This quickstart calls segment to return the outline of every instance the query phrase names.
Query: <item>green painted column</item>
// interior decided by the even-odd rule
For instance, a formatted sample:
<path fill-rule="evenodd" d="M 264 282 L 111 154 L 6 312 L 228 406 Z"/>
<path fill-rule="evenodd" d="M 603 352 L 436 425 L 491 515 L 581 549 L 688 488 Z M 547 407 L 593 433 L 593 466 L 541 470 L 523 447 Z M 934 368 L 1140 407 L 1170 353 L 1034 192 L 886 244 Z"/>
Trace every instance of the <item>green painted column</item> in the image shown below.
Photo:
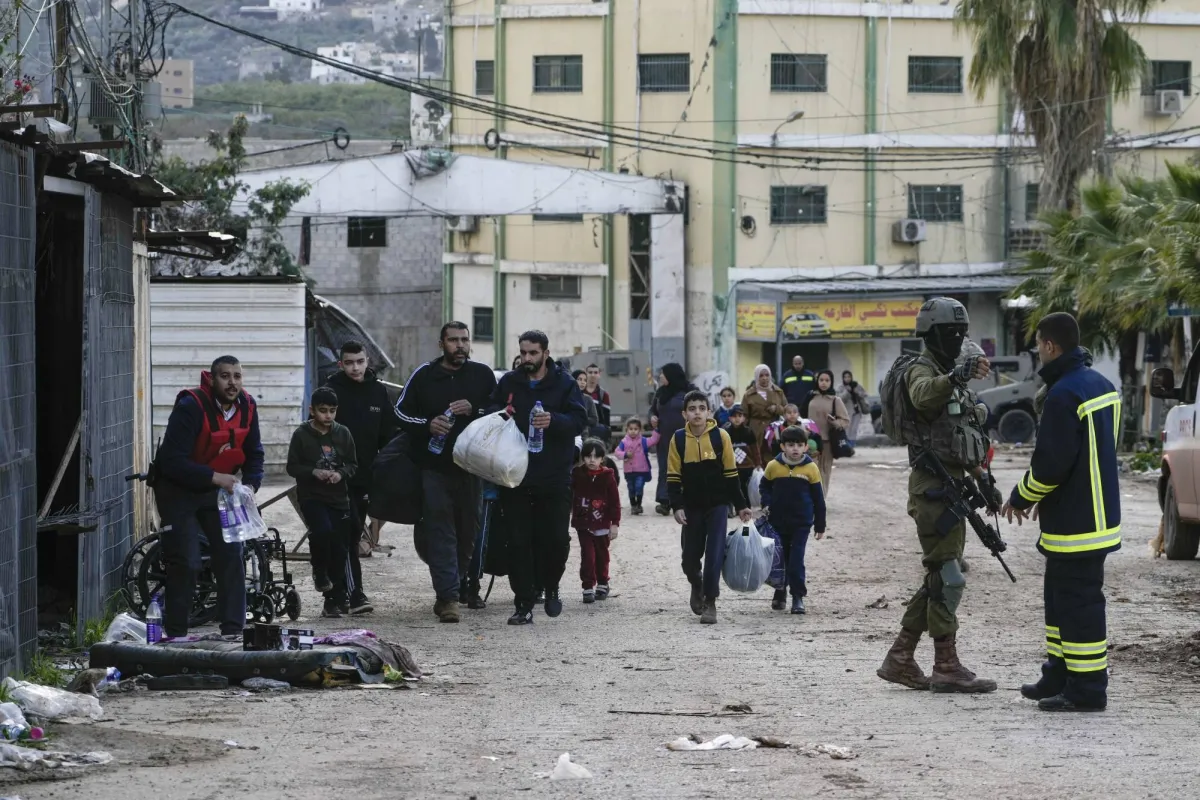
<path fill-rule="evenodd" d="M 603 19 L 603 123 L 608 137 L 603 160 L 605 171 L 612 172 L 614 167 L 614 143 L 612 138 L 614 118 L 615 71 L 614 46 L 615 2 L 609 2 L 609 13 Z M 606 276 L 603 282 L 603 315 L 601 349 L 608 349 L 615 346 L 615 278 L 616 256 L 614 250 L 614 233 L 615 215 L 607 214 L 604 220 L 603 228 L 602 255 L 606 265 Z"/>
<path fill-rule="evenodd" d="M 875 265 L 877 258 L 876 249 L 877 217 L 876 152 L 872 147 L 865 150 L 864 167 L 864 220 L 863 263 L 868 266 Z M 878 48 L 877 21 L 876 17 L 866 17 L 865 22 L 866 27 L 865 64 L 865 98 L 864 121 L 866 134 L 878 133 L 877 108 Z"/>
<path fill-rule="evenodd" d="M 444 73 L 447 77 L 450 92 L 453 93 L 459 89 L 455 82 L 454 39 L 454 29 L 451 24 L 453 15 L 454 0 L 445 0 L 443 18 L 446 22 L 444 65 Z M 454 319 L 453 303 L 454 277 L 454 265 L 443 263 L 442 297 L 443 301 L 443 322 Z M 453 253 L 454 244 L 453 233 L 447 230 L 444 234 L 444 253 Z M 457 124 L 456 120 L 452 119 L 451 133 L 452 135 Z"/>
<path fill-rule="evenodd" d="M 504 275 L 501 271 L 501 263 L 506 257 L 506 216 L 497 216 L 495 220 L 494 263 L 494 335 L 495 367 L 507 369 L 506 348 L 506 289 Z M 494 41 L 494 99 L 498 107 L 506 102 L 507 75 L 505 23 L 501 13 L 505 0 L 495 0 Z M 504 121 L 497 112 L 492 125 L 501 133 L 504 129 Z M 495 150 L 497 158 L 507 158 L 507 147 L 502 144 Z"/>
<path fill-rule="evenodd" d="M 738 67 L 738 0 L 717 0 L 714 4 L 713 93 L 713 134 L 716 158 L 713 162 L 712 202 L 712 295 L 714 324 L 728 317 L 729 269 L 736 265 L 737 193 L 736 147 L 738 107 L 737 97 Z M 736 344 L 724 341 L 724 330 L 714 330 L 713 365 L 718 368 L 731 362 L 723 356 L 722 350 Z"/>

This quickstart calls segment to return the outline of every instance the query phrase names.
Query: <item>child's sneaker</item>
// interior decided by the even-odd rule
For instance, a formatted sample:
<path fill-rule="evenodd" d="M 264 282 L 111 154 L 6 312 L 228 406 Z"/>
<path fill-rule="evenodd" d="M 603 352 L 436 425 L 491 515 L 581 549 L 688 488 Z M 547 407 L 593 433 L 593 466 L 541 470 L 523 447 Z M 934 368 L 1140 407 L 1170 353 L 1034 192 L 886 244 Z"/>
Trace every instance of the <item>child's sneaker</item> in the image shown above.
<path fill-rule="evenodd" d="M 583 593 L 583 604 L 591 604 L 595 602 L 596 598 L 596 594 L 595 590 L 591 589 L 584 589 L 582 595 Z"/>
<path fill-rule="evenodd" d="M 606 600 L 610 593 L 610 588 L 608 584 L 598 584 L 595 589 L 595 599 L 601 601 Z"/>

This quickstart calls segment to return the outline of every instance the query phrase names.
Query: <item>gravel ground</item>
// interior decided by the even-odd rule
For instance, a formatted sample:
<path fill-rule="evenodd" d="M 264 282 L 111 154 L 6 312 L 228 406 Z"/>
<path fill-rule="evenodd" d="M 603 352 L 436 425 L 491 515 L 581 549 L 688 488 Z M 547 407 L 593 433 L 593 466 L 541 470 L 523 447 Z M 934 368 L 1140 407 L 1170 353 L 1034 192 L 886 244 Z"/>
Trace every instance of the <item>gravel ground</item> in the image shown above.
<path fill-rule="evenodd" d="M 627 518 L 614 549 L 612 599 L 585 608 L 578 594 L 576 547 L 564 582 L 565 614 L 553 621 L 538 611 L 533 627 L 510 629 L 511 592 L 499 581 L 488 610 L 465 613 L 460 625 L 437 624 L 426 570 L 413 553 L 409 529 L 389 525 L 383 539 L 398 546 L 393 557 L 365 560 L 366 583 L 377 610 L 364 624 L 409 648 L 431 678 L 411 691 L 326 690 L 243 697 L 222 693 L 144 693 L 103 699 L 106 721 L 69 729 L 63 745 L 113 751 L 117 762 L 83 776 L 7 787 L 0 775 L 0 793 L 32 798 L 309 798 L 316 792 L 364 798 L 428 797 L 795 797 L 900 798 L 1193 798 L 1200 744 L 1195 737 L 1200 669 L 1190 664 L 1200 565 L 1149 559 L 1147 545 L 1160 518 L 1151 482 L 1128 480 L 1122 488 L 1126 548 L 1108 559 L 1109 638 L 1115 649 L 1107 714 L 1047 715 L 1020 697 L 1015 687 L 1036 677 L 1042 653 L 1041 559 L 1030 528 L 1004 527 L 1017 584 L 1013 586 L 973 538 L 959 649 L 965 663 L 1002 686 L 992 695 L 958 696 L 915 692 L 883 683 L 874 676 L 920 573 L 916 536 L 903 510 L 906 474 L 902 450 L 878 448 L 838 464 L 830 504 L 830 537 L 809 544 L 810 613 L 802 618 L 769 610 L 769 592 L 721 596 L 719 625 L 701 627 L 687 608 L 686 583 L 680 573 L 678 527 L 664 517 Z M 668 752 L 662 744 L 688 733 L 708 739 L 726 733 L 850 747 L 853 760 L 770 748 L 741 752 Z M 552 783 L 544 777 L 564 751 L 595 774 L 592 780 Z M 998 457 L 998 479 L 1011 488 L 1028 456 L 1016 452 Z M 749 704 L 751 714 L 679 717 L 667 711 L 718 711 L 730 703 Z M 315 593 L 302 581 L 307 623 L 325 632 Z M 267 515 L 294 540 L 296 523 L 277 505 Z M 932 647 L 926 639 L 918 658 L 928 671 Z M 868 608 L 885 596 L 888 608 Z"/>

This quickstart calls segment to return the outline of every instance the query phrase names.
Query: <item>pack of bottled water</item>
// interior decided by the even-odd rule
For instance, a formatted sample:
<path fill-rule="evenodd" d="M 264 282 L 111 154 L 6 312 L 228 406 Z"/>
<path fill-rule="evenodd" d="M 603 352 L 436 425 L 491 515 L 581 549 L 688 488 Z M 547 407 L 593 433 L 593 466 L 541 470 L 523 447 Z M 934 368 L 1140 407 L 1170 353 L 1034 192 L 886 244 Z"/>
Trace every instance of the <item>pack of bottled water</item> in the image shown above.
<path fill-rule="evenodd" d="M 223 539 L 229 543 L 243 542 L 261 537 L 267 533 L 267 528 L 257 508 L 253 491 L 240 482 L 235 484 L 233 492 L 228 492 L 222 488 L 218 490 L 218 507 Z"/>

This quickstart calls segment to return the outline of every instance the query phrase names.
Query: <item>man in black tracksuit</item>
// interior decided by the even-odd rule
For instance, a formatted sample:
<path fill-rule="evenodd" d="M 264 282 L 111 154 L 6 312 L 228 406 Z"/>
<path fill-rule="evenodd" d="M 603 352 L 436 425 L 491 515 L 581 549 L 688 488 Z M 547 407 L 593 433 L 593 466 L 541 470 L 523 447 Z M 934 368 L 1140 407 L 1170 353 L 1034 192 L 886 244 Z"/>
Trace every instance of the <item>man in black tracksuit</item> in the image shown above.
<path fill-rule="evenodd" d="M 527 438 L 537 429 L 544 435 L 542 451 L 529 453 L 528 471 L 519 487 L 501 490 L 500 500 L 509 530 L 510 581 L 515 597 L 516 610 L 507 622 L 511 625 L 531 624 L 537 588 L 544 588 L 546 615 L 557 618 L 563 608 L 558 589 L 570 551 L 571 477 L 574 464 L 575 438 L 585 429 L 587 417 L 577 380 L 549 357 L 547 336 L 540 331 L 528 331 L 520 336 L 520 368 L 503 376 L 493 395 L 491 411 L 510 407 L 517 426 Z M 543 414 L 532 414 L 537 401 L 542 403 Z"/>
<path fill-rule="evenodd" d="M 808 400 L 816 387 L 814 372 L 805 369 L 805 359 L 797 354 L 792 360 L 792 368 L 784 373 L 781 379 L 784 392 L 789 403 L 797 406 L 801 411 L 802 415 L 807 415 Z"/>
<path fill-rule="evenodd" d="M 490 400 L 496 384 L 494 372 L 481 362 L 470 361 L 470 339 L 468 327 L 462 322 L 449 322 L 442 327 L 440 339 L 444 355 L 418 367 L 405 385 L 396 407 L 399 423 L 412 439 L 412 458 L 422 475 L 422 517 L 413 532 L 423 543 L 436 596 L 434 612 L 441 622 L 456 623 L 460 621 L 458 603 L 464 603 L 474 610 L 484 608 L 477 581 L 467 579 L 476 534 L 477 480 L 453 462 L 455 440 L 473 419 L 477 419 Z M 432 437 L 445 436 L 440 454 L 429 451 Z M 446 417 L 447 410 L 453 414 L 453 421 Z"/>
<path fill-rule="evenodd" d="M 335 390 L 338 398 L 337 422 L 349 429 L 354 441 L 358 466 L 347 487 L 354 518 L 352 539 L 346 543 L 350 573 L 349 589 L 351 607 L 362 608 L 369 605 L 363 587 L 359 549 L 363 528 L 367 524 L 368 496 L 372 478 L 372 466 L 377 453 L 397 434 L 398 422 L 386 389 L 369 366 L 367 353 L 361 342 L 349 341 L 341 346 L 339 370 L 327 380 L 327 385 Z"/>
<path fill-rule="evenodd" d="M 1002 510 L 1009 521 L 1025 519 L 1036 504 L 1035 517 L 1042 531 L 1037 546 L 1046 558 L 1044 585 L 1046 659 L 1039 682 L 1021 686 L 1021 693 L 1047 711 L 1103 711 L 1107 704 L 1107 635 L 1103 584 L 1105 555 L 1120 548 L 1120 501 L 1116 447 L 1122 399 L 1110 382 L 1088 366 L 1088 354 L 1079 347 L 1079 327 L 1071 314 L 1053 313 L 1040 320 L 1035 334 L 1042 366 L 1040 374 L 1048 387 L 1030 468 L 1022 477 Z"/>

